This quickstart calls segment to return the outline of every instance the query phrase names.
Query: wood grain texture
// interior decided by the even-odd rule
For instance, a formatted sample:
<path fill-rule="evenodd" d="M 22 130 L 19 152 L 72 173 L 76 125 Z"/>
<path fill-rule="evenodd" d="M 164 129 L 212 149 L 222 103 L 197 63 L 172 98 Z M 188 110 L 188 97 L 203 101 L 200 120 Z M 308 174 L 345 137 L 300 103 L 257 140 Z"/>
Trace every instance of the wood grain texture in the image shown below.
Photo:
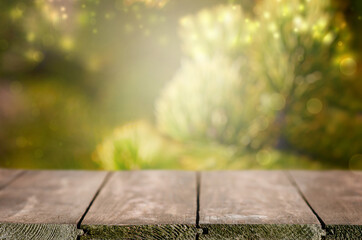
<path fill-rule="evenodd" d="M 0 169 L 0 189 L 4 188 L 4 187 L 12 181 L 22 173 L 22 170 L 3 169 Z"/>
<path fill-rule="evenodd" d="M 195 239 L 196 233 L 196 175 L 194 172 L 172 171 L 131 171 L 127 172 L 115 172 L 101 191 L 82 222 L 81 227 L 85 233 L 80 239 Z"/>
<path fill-rule="evenodd" d="M 362 239 L 362 172 L 336 171 L 291 171 L 290 173 L 303 194 L 311 206 L 326 225 L 327 235 L 326 239 Z"/>
<path fill-rule="evenodd" d="M 200 195 L 200 227 L 208 233 L 200 235 L 200 239 L 293 239 L 320 239 L 322 230 L 318 220 L 300 195 L 297 190 L 288 179 L 285 173 L 280 171 L 222 171 L 218 172 L 202 172 L 201 176 Z"/>
<path fill-rule="evenodd" d="M 27 171 L 0 192 L 0 239 L 76 239 L 79 232 L 77 229 L 77 224 L 90 203 L 106 175 L 106 172 L 76 171 Z"/>

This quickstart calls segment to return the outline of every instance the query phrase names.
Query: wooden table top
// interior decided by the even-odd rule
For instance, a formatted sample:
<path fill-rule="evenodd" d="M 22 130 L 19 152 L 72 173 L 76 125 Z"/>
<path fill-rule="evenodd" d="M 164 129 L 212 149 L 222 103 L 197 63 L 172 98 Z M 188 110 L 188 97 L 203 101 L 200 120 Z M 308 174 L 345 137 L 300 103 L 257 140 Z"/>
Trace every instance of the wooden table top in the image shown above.
<path fill-rule="evenodd" d="M 257 170 L 239 171 L 211 171 L 203 172 L 160 170 L 106 172 L 102 171 L 47 170 L 18 170 L 0 169 L 0 239 L 190 239 L 304 239 L 362 240 L 362 171 L 261 171 Z"/>

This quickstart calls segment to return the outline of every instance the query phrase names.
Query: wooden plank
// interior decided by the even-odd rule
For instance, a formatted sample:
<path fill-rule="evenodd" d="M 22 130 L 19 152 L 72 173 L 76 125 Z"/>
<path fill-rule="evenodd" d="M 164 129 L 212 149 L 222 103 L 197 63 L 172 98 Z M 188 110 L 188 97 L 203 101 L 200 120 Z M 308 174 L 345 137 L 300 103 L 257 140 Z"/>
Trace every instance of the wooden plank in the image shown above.
<path fill-rule="evenodd" d="M 290 171 L 291 174 L 306 199 L 324 223 L 327 231 L 327 239 L 362 239 L 362 172 L 336 171 Z"/>
<path fill-rule="evenodd" d="M 128 172 L 116 172 L 110 179 L 102 190 L 82 222 L 81 227 L 85 233 L 80 239 L 195 239 L 196 233 L 196 175 L 194 172 L 174 171 L 130 171 Z"/>
<path fill-rule="evenodd" d="M 77 224 L 80 219 L 92 200 L 96 192 L 106 175 L 106 172 L 64 171 L 27 171 L 0 192 L 0 239 L 76 239 L 79 234 L 79 230 L 77 230 Z"/>
<path fill-rule="evenodd" d="M 22 173 L 22 170 L 3 169 L 0 169 L 0 189 L 4 188 L 7 184 L 11 183 L 11 181 L 12 181 Z"/>
<path fill-rule="evenodd" d="M 323 232 L 318 220 L 296 189 L 289 180 L 284 172 L 278 171 L 221 171 L 217 172 L 201 172 L 200 199 L 200 227 L 204 229 L 200 239 L 288 239 L 320 239 Z"/>

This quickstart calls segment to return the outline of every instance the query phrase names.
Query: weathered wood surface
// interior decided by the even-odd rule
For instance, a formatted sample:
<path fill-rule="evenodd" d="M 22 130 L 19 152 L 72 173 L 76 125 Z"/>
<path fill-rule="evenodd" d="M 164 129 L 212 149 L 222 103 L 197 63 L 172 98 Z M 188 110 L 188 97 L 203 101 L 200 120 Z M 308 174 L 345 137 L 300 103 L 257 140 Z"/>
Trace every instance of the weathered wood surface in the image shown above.
<path fill-rule="evenodd" d="M 0 169 L 0 189 L 4 188 L 7 184 L 11 183 L 11 181 L 12 181 L 22 173 L 22 171 L 20 170 L 2 169 Z"/>
<path fill-rule="evenodd" d="M 294 239 L 298 239 L 302 240 L 313 239 L 320 239 L 322 231 L 319 221 L 302 198 L 296 189 L 289 180 L 284 172 L 276 171 L 221 171 L 219 172 L 201 172 L 200 200 L 200 216 L 199 225 L 208 234 L 202 234 L 199 239 Z"/>
<path fill-rule="evenodd" d="M 17 239 L 21 240 L 30 239 L 76 239 L 79 232 L 77 225 L 93 198 L 96 192 L 106 175 L 106 172 L 74 171 L 28 171 L 0 191 L 0 239 Z"/>
<path fill-rule="evenodd" d="M 173 171 L 140 171 L 118 172 L 64 171 L 29 171 L 0 169 L 0 239 L 75 239 L 79 237 L 83 239 L 264 239 L 321 239 L 324 234 L 328 240 L 362 239 L 362 171 L 353 171 L 235 171 L 202 172 L 198 183 L 195 172 Z"/>
<path fill-rule="evenodd" d="M 362 172 L 336 171 L 291 171 L 290 173 L 308 202 L 322 220 L 324 222 L 327 232 L 327 239 L 333 239 L 337 240 L 341 239 L 351 239 L 358 240 L 362 239 Z"/>
<path fill-rule="evenodd" d="M 81 227 L 85 233 L 80 239 L 195 239 L 196 233 L 196 175 L 194 172 L 172 171 L 131 171 L 127 172 L 115 172 L 100 193 L 82 222 Z"/>

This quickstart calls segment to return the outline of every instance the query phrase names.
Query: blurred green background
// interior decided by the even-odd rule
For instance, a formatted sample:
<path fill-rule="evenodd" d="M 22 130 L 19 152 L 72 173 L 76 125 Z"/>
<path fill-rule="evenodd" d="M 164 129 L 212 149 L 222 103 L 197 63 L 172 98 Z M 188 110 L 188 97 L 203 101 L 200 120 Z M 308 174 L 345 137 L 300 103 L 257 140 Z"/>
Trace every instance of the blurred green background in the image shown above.
<path fill-rule="evenodd" d="M 2 0 L 0 6 L 0 167 L 20 168 L 125 169 L 163 168 L 168 169 L 209 169 L 292 168 L 323 169 L 327 168 L 362 169 L 362 2 L 357 0 L 310 1 L 306 0 L 197 0 L 106 0 Z"/>

